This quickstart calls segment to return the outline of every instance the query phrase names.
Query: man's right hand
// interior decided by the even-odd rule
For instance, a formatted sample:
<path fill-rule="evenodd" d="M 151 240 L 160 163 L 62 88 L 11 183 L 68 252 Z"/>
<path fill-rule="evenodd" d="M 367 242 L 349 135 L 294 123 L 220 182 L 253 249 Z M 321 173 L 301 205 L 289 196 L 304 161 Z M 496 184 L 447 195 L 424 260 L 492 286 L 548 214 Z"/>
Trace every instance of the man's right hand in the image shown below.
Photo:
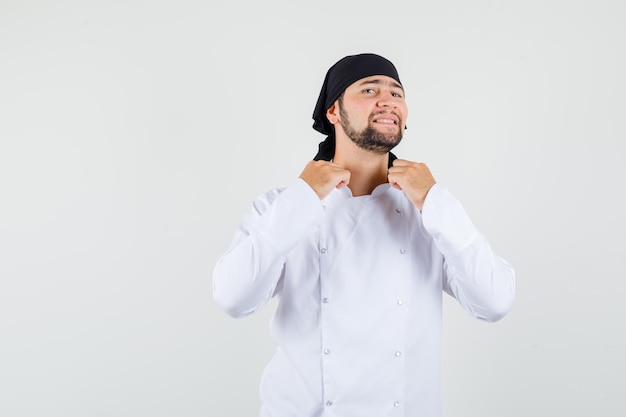
<path fill-rule="evenodd" d="M 324 199 L 334 188 L 341 188 L 349 184 L 351 172 L 332 162 L 321 161 L 310 161 L 305 167 L 300 176 L 316 193 L 320 199 Z"/>

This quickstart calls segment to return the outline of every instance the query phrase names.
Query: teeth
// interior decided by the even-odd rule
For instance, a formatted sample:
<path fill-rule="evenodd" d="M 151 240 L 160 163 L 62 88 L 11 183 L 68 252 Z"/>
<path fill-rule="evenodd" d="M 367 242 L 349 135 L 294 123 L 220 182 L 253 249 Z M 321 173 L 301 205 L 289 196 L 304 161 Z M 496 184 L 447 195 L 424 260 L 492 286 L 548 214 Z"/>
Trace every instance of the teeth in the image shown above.
<path fill-rule="evenodd" d="M 395 121 L 391 119 L 377 119 L 377 122 L 388 123 L 395 123 Z"/>

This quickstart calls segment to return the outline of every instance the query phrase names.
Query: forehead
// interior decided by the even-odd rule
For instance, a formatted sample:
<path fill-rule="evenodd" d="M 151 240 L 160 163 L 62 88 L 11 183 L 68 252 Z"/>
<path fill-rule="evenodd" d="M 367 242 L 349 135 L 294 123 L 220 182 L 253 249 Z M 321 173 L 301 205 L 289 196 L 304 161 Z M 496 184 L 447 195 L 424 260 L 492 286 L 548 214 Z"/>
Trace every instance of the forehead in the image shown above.
<path fill-rule="evenodd" d="M 348 87 L 348 89 L 357 89 L 363 86 L 370 85 L 377 85 L 404 90 L 401 84 L 391 77 L 383 75 L 375 75 L 360 79 L 355 82 Z"/>

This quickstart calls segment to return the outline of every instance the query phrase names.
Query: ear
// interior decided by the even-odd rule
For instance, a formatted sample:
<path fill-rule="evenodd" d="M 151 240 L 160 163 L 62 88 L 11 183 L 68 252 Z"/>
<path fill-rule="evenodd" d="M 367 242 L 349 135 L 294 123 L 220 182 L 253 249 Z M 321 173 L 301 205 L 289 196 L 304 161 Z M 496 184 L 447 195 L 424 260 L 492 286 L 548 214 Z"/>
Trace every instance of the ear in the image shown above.
<path fill-rule="evenodd" d="M 334 125 L 340 123 L 339 109 L 338 102 L 339 101 L 335 101 L 327 111 L 326 116 L 330 123 Z"/>

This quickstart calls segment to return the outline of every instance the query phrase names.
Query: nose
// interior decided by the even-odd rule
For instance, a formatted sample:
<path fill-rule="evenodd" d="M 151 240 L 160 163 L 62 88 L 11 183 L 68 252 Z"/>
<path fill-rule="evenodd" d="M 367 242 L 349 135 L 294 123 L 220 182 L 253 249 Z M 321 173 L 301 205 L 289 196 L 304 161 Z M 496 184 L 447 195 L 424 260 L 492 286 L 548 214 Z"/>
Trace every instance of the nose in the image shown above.
<path fill-rule="evenodd" d="M 397 101 L 392 92 L 388 91 L 383 93 L 379 96 L 378 106 L 383 107 L 393 107 L 393 108 L 397 107 Z"/>

